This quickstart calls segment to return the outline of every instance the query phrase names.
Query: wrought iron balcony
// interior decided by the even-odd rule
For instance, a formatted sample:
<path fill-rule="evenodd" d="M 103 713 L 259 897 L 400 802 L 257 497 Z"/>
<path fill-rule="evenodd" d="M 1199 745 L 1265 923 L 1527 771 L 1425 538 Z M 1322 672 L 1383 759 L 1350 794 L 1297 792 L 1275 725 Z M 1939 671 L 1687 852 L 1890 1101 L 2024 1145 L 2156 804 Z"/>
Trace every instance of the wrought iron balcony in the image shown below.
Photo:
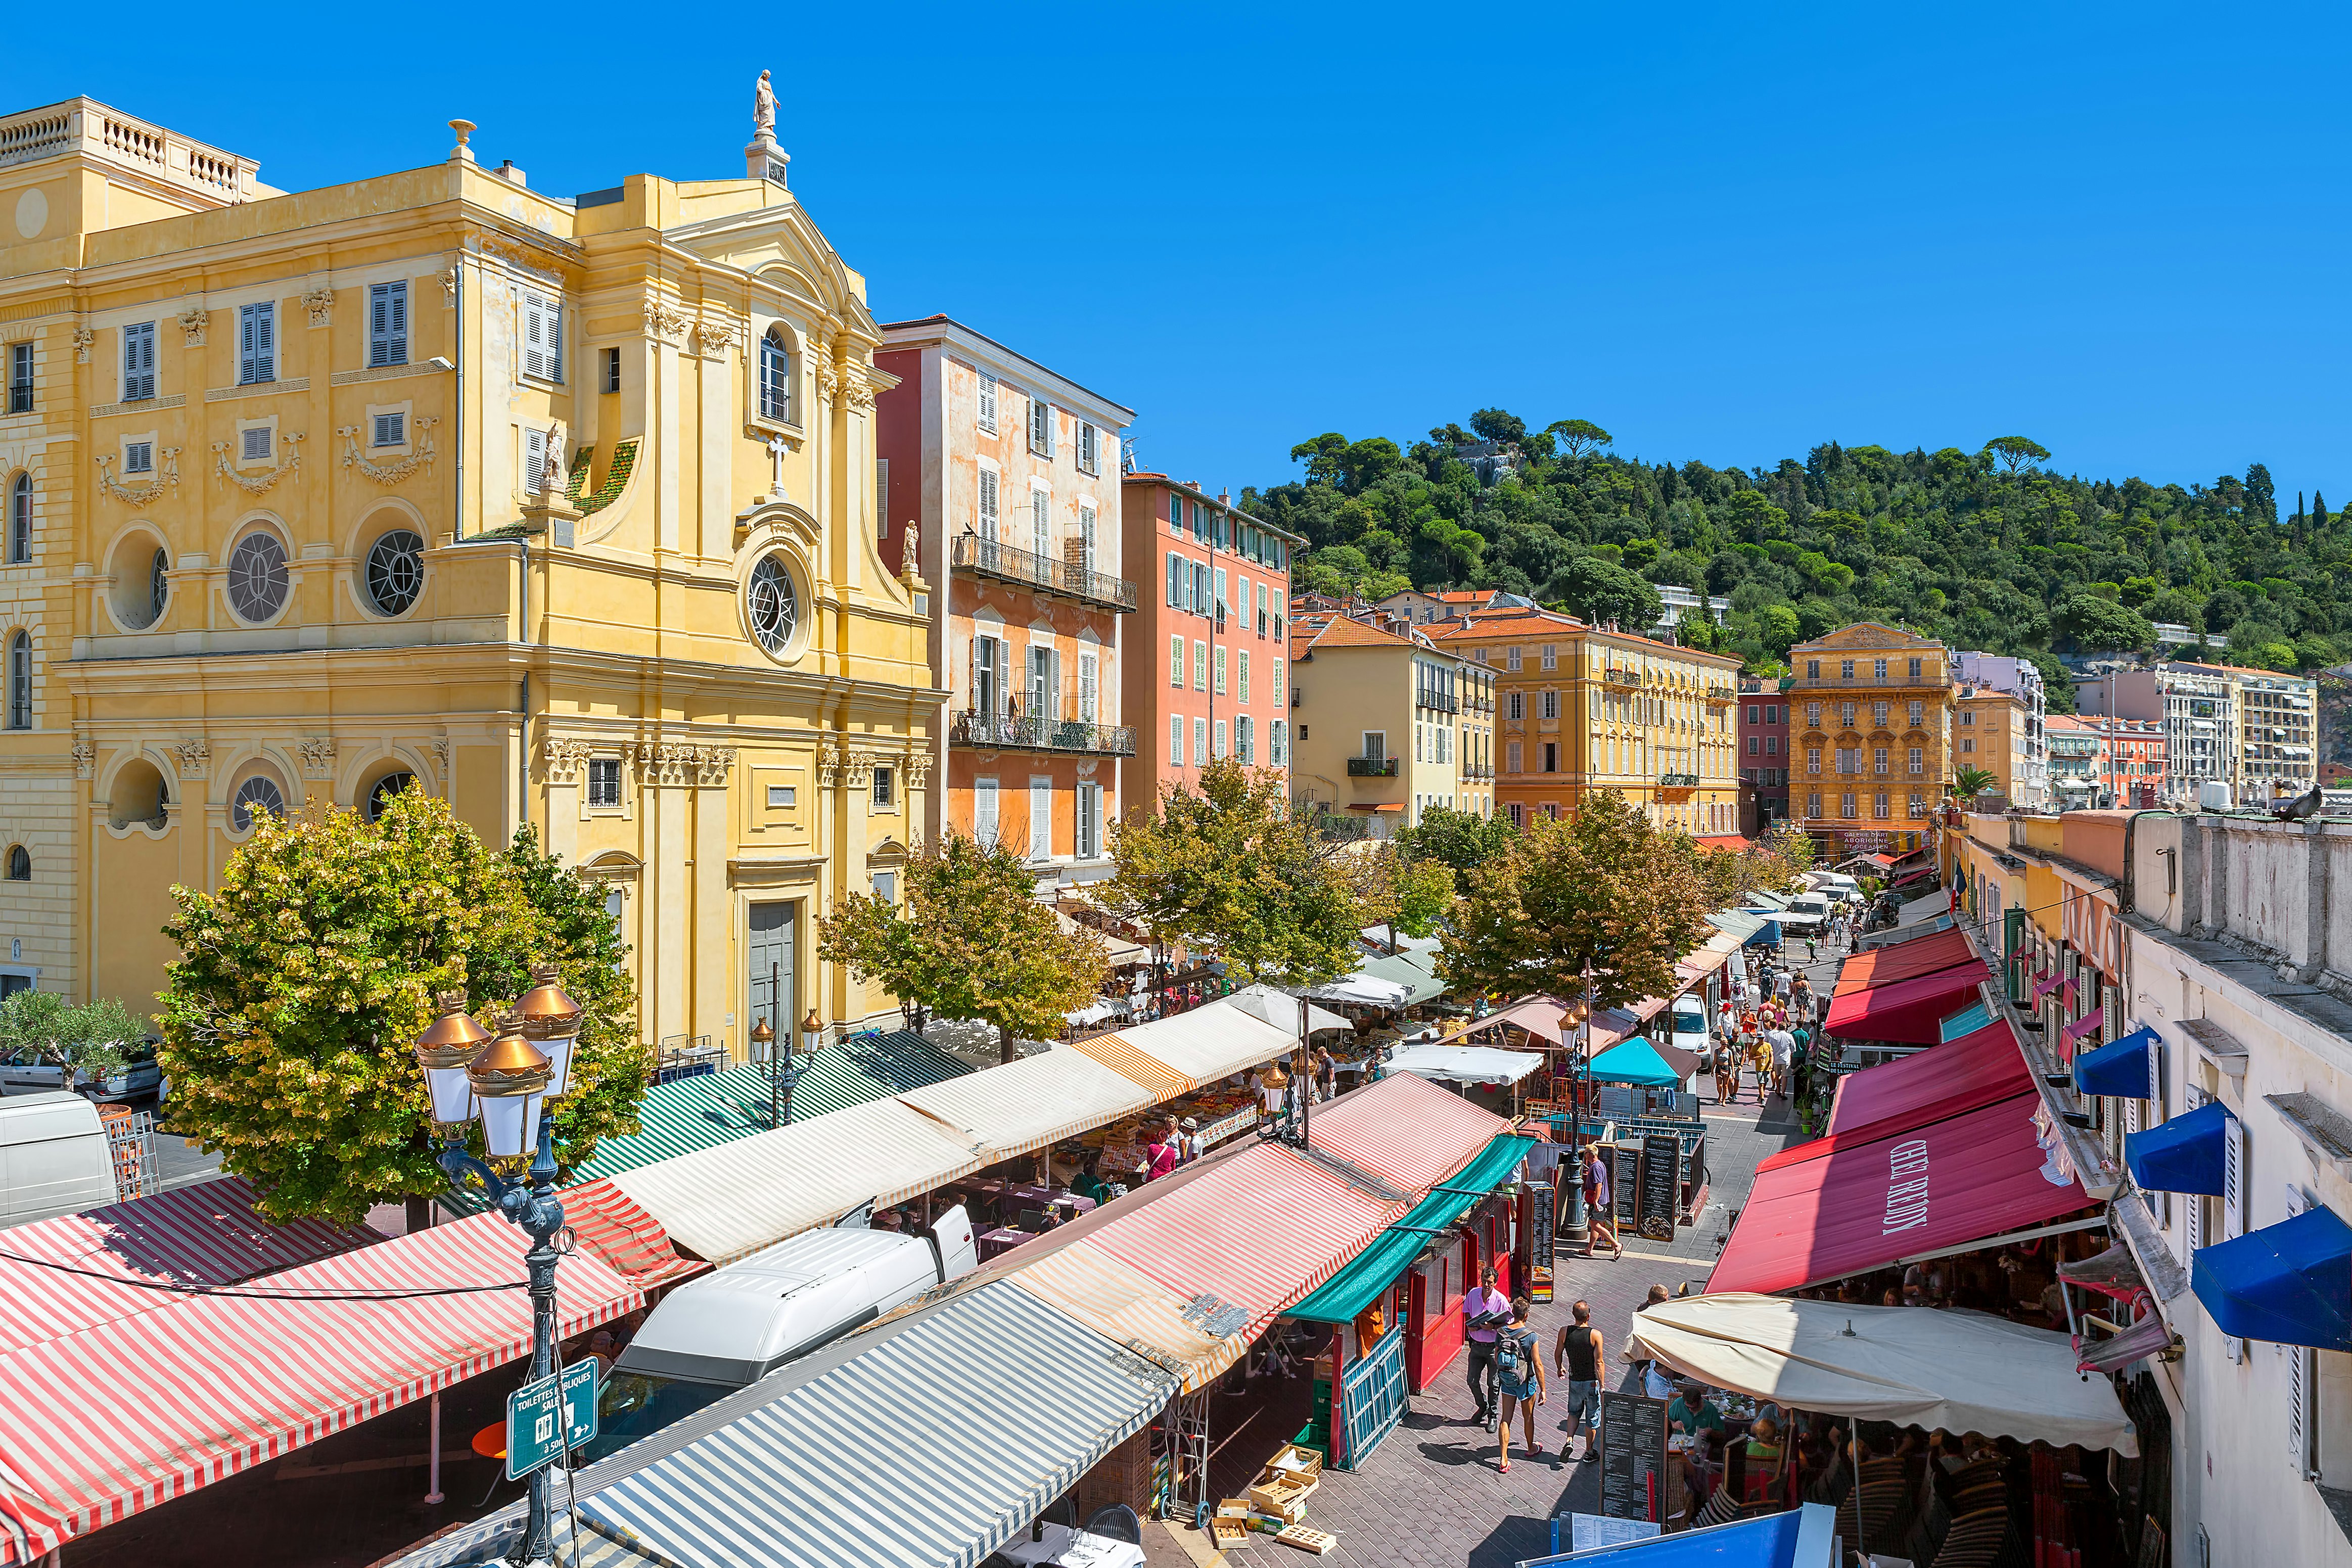
<path fill-rule="evenodd" d="M 1349 757 L 1346 760 L 1348 775 L 1353 777 L 1394 777 L 1399 770 L 1398 758 Z"/>
<path fill-rule="evenodd" d="M 1604 669 L 1602 677 L 1606 683 L 1631 689 L 1640 686 L 1640 678 L 1636 672 L 1629 668 L 1611 668 Z"/>
<path fill-rule="evenodd" d="M 1028 751 L 1130 757 L 1136 753 L 1133 727 L 1107 725 L 1074 719 L 966 711 L 951 719 L 950 744 L 993 751 Z"/>
<path fill-rule="evenodd" d="M 1696 773 L 1670 773 L 1659 775 L 1658 786 L 1662 788 L 1695 788 L 1700 781 Z"/>
<path fill-rule="evenodd" d="M 1466 780 L 1491 780 L 1496 775 L 1493 765 L 1478 763 L 1465 765 L 1461 771 L 1461 777 Z"/>
<path fill-rule="evenodd" d="M 1131 582 L 967 533 L 951 541 L 950 566 L 1087 602 L 1107 605 L 1124 613 L 1137 609 L 1137 587 Z"/>

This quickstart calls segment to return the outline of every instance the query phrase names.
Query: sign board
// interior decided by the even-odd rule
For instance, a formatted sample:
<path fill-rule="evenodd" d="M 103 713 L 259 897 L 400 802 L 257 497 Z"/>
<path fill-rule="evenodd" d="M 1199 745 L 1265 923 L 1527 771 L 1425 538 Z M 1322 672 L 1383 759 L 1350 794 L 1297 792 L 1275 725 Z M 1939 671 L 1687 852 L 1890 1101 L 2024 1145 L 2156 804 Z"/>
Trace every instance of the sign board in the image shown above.
<path fill-rule="evenodd" d="M 508 1402 L 506 1473 L 509 1479 L 522 1479 L 562 1457 L 567 1446 L 578 1449 L 597 1436 L 597 1362 L 592 1358 L 564 1367 L 559 1377 L 552 1375 L 533 1381 L 509 1394 Z M 565 1430 L 557 1430 L 559 1403 Z"/>
<path fill-rule="evenodd" d="M 1643 1237 L 1671 1243 L 1675 1238 L 1679 1201 L 1681 1152 L 1679 1140 L 1675 1136 L 1653 1134 L 1643 1139 L 1636 1227 Z"/>
<path fill-rule="evenodd" d="M 1530 1208 L 1528 1226 L 1530 1265 L 1525 1289 L 1533 1301 L 1550 1301 L 1553 1298 L 1553 1268 L 1555 1255 L 1555 1191 L 1549 1183 L 1530 1183 L 1526 1185 Z"/>
<path fill-rule="evenodd" d="M 1603 1392 L 1601 1395 L 1601 1512 L 1615 1519 L 1647 1520 L 1655 1518 L 1666 1500 L 1667 1402 L 1634 1394 Z"/>
<path fill-rule="evenodd" d="M 1620 1236 L 1637 1220 L 1641 1145 L 1628 1142 L 1610 1144 L 1607 1151 L 1611 1161 L 1612 1227 Z"/>

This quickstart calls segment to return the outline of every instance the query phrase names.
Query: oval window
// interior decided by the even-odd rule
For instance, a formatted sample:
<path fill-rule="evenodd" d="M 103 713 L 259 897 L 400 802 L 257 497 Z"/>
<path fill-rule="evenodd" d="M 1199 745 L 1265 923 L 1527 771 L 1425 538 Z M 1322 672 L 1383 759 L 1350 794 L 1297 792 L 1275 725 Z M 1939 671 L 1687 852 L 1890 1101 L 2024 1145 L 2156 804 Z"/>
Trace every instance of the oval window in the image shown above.
<path fill-rule="evenodd" d="M 233 609 L 243 620 L 257 624 L 269 621 L 284 607 L 290 587 L 285 547 L 273 533 L 258 531 L 247 534 L 234 549 L 228 564 L 227 589 Z"/>
<path fill-rule="evenodd" d="M 404 614 L 415 605 L 422 589 L 424 541 L 416 531 L 397 528 L 381 536 L 371 549 L 366 563 L 365 584 L 370 601 L 379 613 L 391 617 Z"/>
<path fill-rule="evenodd" d="M 791 641 L 797 622 L 797 602 L 793 582 L 782 558 L 773 554 L 764 557 L 753 570 L 749 587 L 748 615 L 754 636 L 772 656 L 782 658 Z"/>
<path fill-rule="evenodd" d="M 281 819 L 285 814 L 284 797 L 277 784 L 268 776 L 257 775 L 246 780 L 237 789 L 232 801 L 232 821 L 234 831 L 240 833 L 249 832 L 260 814 Z"/>

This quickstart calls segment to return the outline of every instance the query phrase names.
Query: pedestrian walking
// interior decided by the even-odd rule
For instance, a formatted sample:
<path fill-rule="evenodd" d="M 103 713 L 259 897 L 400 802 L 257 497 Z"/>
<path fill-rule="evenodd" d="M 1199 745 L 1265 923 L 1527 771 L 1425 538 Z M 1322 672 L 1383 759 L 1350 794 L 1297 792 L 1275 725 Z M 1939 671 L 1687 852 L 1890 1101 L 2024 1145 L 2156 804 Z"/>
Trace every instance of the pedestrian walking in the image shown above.
<path fill-rule="evenodd" d="M 1496 1353 L 1499 1393 L 1498 1429 L 1500 1444 L 1499 1473 L 1507 1474 L 1510 1468 L 1509 1440 L 1514 1414 L 1521 1415 L 1527 1452 L 1538 1456 L 1543 1448 L 1536 1435 L 1536 1407 L 1547 1401 L 1548 1390 L 1536 1335 L 1526 1322 L 1530 1310 L 1529 1298 L 1521 1294 L 1510 1301 L 1510 1322 L 1498 1335 Z"/>
<path fill-rule="evenodd" d="M 1336 1084 L 1336 1062 L 1326 1047 L 1318 1045 L 1314 1054 L 1314 1073 L 1316 1087 L 1316 1097 L 1318 1101 L 1328 1101 L 1334 1098 Z"/>
<path fill-rule="evenodd" d="M 1490 1265 L 1482 1270 L 1480 1287 L 1466 1297 L 1463 1306 L 1469 1354 L 1468 1383 L 1477 1408 L 1474 1418 L 1483 1429 L 1491 1429 L 1499 1401 L 1496 1391 L 1497 1380 L 1497 1343 L 1501 1331 L 1510 1321 L 1512 1302 L 1496 1289 L 1497 1270 Z"/>
<path fill-rule="evenodd" d="M 1579 1461 L 1598 1459 L 1601 1433 L 1599 1407 L 1600 1369 L 1606 1363 L 1602 1333 L 1590 1325 L 1591 1310 L 1588 1301 L 1580 1299 L 1572 1304 L 1572 1324 L 1561 1329 L 1555 1343 L 1555 1370 L 1567 1383 L 1569 1410 L 1564 1421 L 1563 1456 L 1571 1453 L 1580 1426 L 1588 1434 L 1585 1450 Z"/>
<path fill-rule="evenodd" d="M 1604 1236 L 1612 1247 L 1612 1261 L 1622 1258 L 1623 1250 L 1611 1223 L 1612 1203 L 1610 1174 L 1596 1144 L 1589 1143 L 1583 1147 L 1581 1178 L 1587 1213 L 1588 1243 L 1585 1257 L 1594 1257 L 1594 1243 Z"/>
<path fill-rule="evenodd" d="M 1809 963 L 1817 961 L 1818 957 L 1817 941 L 1813 935 L 1809 934 L 1806 939 L 1807 959 Z"/>

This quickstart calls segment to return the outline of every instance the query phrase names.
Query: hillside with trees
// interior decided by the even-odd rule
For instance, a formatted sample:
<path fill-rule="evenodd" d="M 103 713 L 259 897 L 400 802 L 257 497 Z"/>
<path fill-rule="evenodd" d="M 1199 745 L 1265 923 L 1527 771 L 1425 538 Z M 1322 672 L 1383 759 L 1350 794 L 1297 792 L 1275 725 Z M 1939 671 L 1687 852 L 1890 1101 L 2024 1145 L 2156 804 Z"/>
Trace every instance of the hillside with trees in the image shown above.
<path fill-rule="evenodd" d="M 1309 539 L 1294 579 L 1302 589 L 1382 596 L 1408 586 L 1507 588 L 1605 624 L 1652 625 L 1658 584 L 1678 584 L 1730 599 L 1720 626 L 1685 617 L 1685 641 L 1741 656 L 1750 670 L 1772 671 L 1793 645 L 1858 619 L 1885 620 L 1965 647 L 2032 656 L 2052 679 L 2053 707 L 2071 709 L 2071 689 L 2054 655 L 2152 648 L 2155 621 L 2186 624 L 2212 657 L 2285 670 L 2334 665 L 2352 651 L 2352 523 L 2316 495 L 2284 517 L 2265 467 L 2188 487 L 2061 475 L 2032 439 L 2003 436 L 1972 450 L 1823 446 L 1766 468 L 1657 463 L 1613 455 L 1609 432 L 1587 420 L 1562 420 L 1538 431 L 1502 409 L 1486 409 L 1411 444 L 1328 433 L 1292 448 L 1303 477 L 1243 495 L 1244 508 Z"/>

